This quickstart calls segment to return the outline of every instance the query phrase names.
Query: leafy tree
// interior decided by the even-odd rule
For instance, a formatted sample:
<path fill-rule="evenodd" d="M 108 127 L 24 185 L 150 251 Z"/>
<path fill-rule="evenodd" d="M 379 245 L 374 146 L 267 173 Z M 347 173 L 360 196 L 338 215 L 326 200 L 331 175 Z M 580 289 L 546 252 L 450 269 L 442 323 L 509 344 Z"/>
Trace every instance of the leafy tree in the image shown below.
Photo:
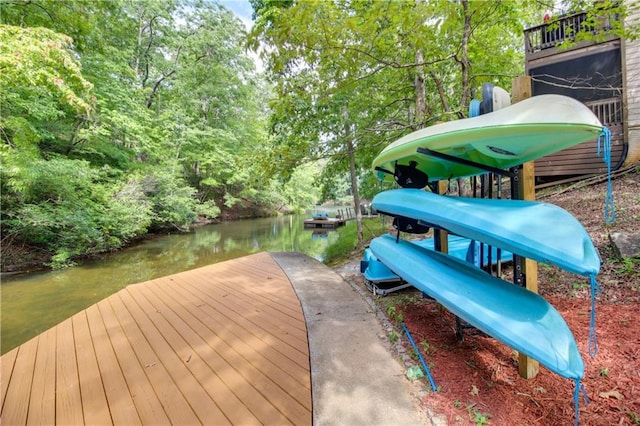
<path fill-rule="evenodd" d="M 6 238 L 24 241 L 53 253 L 52 266 L 67 264 L 74 256 L 96 253 L 121 247 L 132 238 L 145 233 L 152 220 L 150 205 L 142 199 L 142 194 L 124 190 L 106 182 L 106 170 L 92 168 L 87 162 L 56 157 L 48 160 L 32 159 L 26 167 L 13 167 L 2 171 L 7 184 L 3 190 L 3 232 Z"/>
<path fill-rule="evenodd" d="M 47 0 L 1 1 L 0 88 L 2 92 L 0 126 L 2 142 L 2 229 L 5 240 L 40 247 L 55 255 L 60 265 L 76 256 L 117 248 L 154 229 L 188 229 L 198 216 L 217 218 L 222 208 L 271 208 L 279 195 L 262 189 L 280 191 L 262 171 L 259 150 L 270 145 L 263 127 L 266 90 L 242 48 L 244 26 L 229 11 L 209 1 L 187 0 L 98 0 L 90 2 Z"/>
<path fill-rule="evenodd" d="M 259 41 L 269 46 L 264 50 L 278 98 L 272 104 L 273 113 L 271 125 L 279 155 L 287 165 L 300 158 L 327 158 L 328 175 L 333 175 L 342 170 L 349 171 L 355 206 L 359 203 L 358 187 L 362 170 L 368 169 L 371 160 L 387 142 L 407 132 L 435 122 L 464 116 L 474 88 L 488 78 L 503 82 L 522 71 L 521 36 L 523 24 L 539 6 L 534 2 L 481 2 L 435 0 L 431 1 L 401 2 L 388 1 L 286 2 L 255 1 L 256 23 L 252 36 L 254 47 Z"/>
<path fill-rule="evenodd" d="M 72 145 L 81 142 L 83 124 L 89 120 L 93 110 L 92 85 L 84 78 L 71 48 L 71 39 L 44 28 L 24 28 L 0 25 L 0 89 L 3 95 L 0 101 L 0 132 L 2 143 L 0 150 L 2 186 L 2 225 L 5 238 L 17 236 L 56 252 L 62 261 L 78 251 L 91 251 L 95 247 L 103 247 L 98 224 L 93 221 L 100 213 L 100 189 L 91 194 L 89 183 L 93 183 L 98 172 L 88 169 L 85 163 L 79 164 L 54 155 L 45 147 L 57 141 L 64 141 Z"/>
<path fill-rule="evenodd" d="M 43 28 L 23 28 L 5 25 L 0 25 L 0 89 L 3 95 L 0 99 L 0 125 L 2 141 L 7 146 L 19 151 L 32 153 L 36 157 L 41 150 L 40 146 L 51 140 L 62 139 L 71 144 L 79 143 L 82 139 L 83 124 L 90 120 L 94 108 L 93 103 L 92 84 L 84 78 L 80 70 L 80 65 L 73 55 L 70 38 Z"/>
<path fill-rule="evenodd" d="M 310 208 L 317 203 L 320 198 L 320 189 L 318 182 L 320 171 L 320 165 L 317 163 L 307 163 L 299 166 L 294 170 L 289 180 L 283 184 L 283 196 L 290 208 L 300 211 L 306 209 Z"/>
<path fill-rule="evenodd" d="M 579 28 L 564 28 L 564 31 L 573 33 L 562 42 L 562 47 L 570 47 L 581 41 L 604 41 L 609 35 L 613 34 L 623 39 L 634 40 L 640 36 L 640 24 L 627 20 L 632 10 L 640 8 L 640 3 L 636 0 L 626 0 L 622 1 L 610 0 L 587 1 L 583 0 L 564 0 L 557 5 L 555 4 L 549 6 L 550 15 L 549 23 L 551 27 L 558 25 L 557 19 L 565 15 L 584 11 L 586 15 Z"/>

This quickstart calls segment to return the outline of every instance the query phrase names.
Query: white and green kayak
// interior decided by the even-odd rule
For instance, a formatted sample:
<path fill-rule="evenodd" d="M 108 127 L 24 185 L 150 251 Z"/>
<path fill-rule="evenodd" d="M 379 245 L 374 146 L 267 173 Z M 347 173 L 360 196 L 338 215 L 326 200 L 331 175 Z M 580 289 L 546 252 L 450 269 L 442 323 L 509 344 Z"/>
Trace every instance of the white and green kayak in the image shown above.
<path fill-rule="evenodd" d="M 590 109 L 575 99 L 559 95 L 540 95 L 522 101 L 494 112 L 470 118 L 438 124 L 414 132 L 403 137 L 386 147 L 373 162 L 373 167 L 381 178 L 395 178 L 402 187 L 423 187 L 428 182 L 476 175 L 492 169 L 504 170 L 596 138 L 602 133 L 603 126 Z"/>

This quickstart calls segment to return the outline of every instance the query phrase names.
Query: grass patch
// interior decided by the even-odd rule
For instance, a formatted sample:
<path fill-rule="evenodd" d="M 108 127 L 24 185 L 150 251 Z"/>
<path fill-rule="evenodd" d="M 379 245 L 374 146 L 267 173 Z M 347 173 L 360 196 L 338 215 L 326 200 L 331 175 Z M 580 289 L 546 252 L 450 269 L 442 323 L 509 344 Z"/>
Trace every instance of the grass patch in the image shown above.
<path fill-rule="evenodd" d="M 357 242 L 357 226 L 355 221 L 349 221 L 346 225 L 337 229 L 338 238 L 326 248 L 324 260 L 324 263 L 330 266 L 338 264 L 347 260 L 354 252 L 358 251 Z M 363 244 L 366 246 L 370 240 L 377 236 L 384 234 L 389 226 L 384 222 L 382 218 L 366 218 L 362 220 L 363 226 Z"/>

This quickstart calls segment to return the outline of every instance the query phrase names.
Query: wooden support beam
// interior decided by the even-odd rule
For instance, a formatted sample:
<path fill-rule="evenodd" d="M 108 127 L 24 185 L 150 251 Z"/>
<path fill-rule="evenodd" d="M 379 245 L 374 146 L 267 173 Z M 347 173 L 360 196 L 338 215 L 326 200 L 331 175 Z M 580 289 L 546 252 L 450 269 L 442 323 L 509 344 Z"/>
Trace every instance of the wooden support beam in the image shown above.
<path fill-rule="evenodd" d="M 519 187 L 518 193 L 523 200 L 535 200 L 535 176 L 534 161 L 523 163 L 523 166 L 519 171 L 518 182 Z M 526 289 L 538 294 L 538 278 L 537 263 L 531 259 L 521 258 L 521 267 L 524 277 Z M 531 78 L 528 76 L 520 76 L 513 80 L 512 85 L 512 101 L 515 103 L 532 96 L 532 89 Z M 539 363 L 523 354 L 519 354 L 519 373 L 523 378 L 528 379 L 534 378 L 539 373 Z"/>
<path fill-rule="evenodd" d="M 436 245 L 436 251 L 439 251 L 443 253 L 448 253 L 448 231 L 444 230 L 436 230 L 434 236 Z M 438 181 L 438 185 L 437 189 L 439 194 L 441 195 L 446 193 L 448 188 L 448 181 Z"/>
<path fill-rule="evenodd" d="M 520 186 L 519 193 L 524 200 L 535 200 L 535 183 L 534 162 L 525 163 L 520 171 L 518 181 Z M 526 258 L 521 258 L 521 270 L 524 276 L 524 280 L 526 288 L 534 293 L 538 293 L 538 277 L 537 262 Z M 519 374 L 526 379 L 534 378 L 539 373 L 539 363 L 536 361 L 520 353 L 519 356 Z"/>
<path fill-rule="evenodd" d="M 532 97 L 532 88 L 531 77 L 527 76 L 520 76 L 515 78 L 512 82 L 512 103 L 516 103 L 525 99 Z"/>

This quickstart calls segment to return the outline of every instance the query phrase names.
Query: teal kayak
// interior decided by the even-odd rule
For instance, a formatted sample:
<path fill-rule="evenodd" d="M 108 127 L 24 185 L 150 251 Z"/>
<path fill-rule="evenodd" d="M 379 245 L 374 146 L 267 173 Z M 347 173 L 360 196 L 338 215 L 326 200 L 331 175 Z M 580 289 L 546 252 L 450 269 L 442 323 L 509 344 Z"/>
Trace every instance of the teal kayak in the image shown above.
<path fill-rule="evenodd" d="M 570 272 L 585 276 L 594 277 L 599 272 L 601 264 L 600 257 L 589 235 L 580 222 L 568 212 L 554 205 L 545 202 L 499 199 L 486 199 L 444 196 L 417 189 L 399 189 L 382 192 L 376 195 L 372 202 L 373 207 L 380 213 L 417 219 L 427 224 L 445 229 L 457 235 L 486 243 L 490 245 L 539 262 L 555 265 Z"/>
<path fill-rule="evenodd" d="M 398 241 L 389 234 L 371 240 L 370 248 L 374 255 L 406 281 L 421 291 L 432 297 L 454 314 L 468 323 L 521 353 L 538 361 L 550 370 L 564 377 L 579 380 L 584 376 L 584 365 L 573 335 L 561 315 L 545 299 L 533 292 L 490 275 L 468 263 L 450 256 L 421 247 L 403 240 Z"/>
<path fill-rule="evenodd" d="M 499 253 L 501 262 L 510 262 L 513 257 L 512 253 L 502 250 L 500 254 L 495 247 L 490 250 L 486 246 L 482 251 L 478 242 L 454 235 L 448 235 L 448 254 L 459 259 L 469 262 L 480 268 L 480 253 L 483 252 L 483 260 L 482 265 L 487 265 L 491 259 L 491 264 L 497 264 Z M 366 248 L 363 254 L 363 259 L 361 262 L 361 271 L 367 281 L 374 283 L 395 282 L 402 279 L 390 270 L 387 266 L 374 256 L 370 249 Z M 426 239 L 411 241 L 411 243 L 434 251 L 434 238 L 424 238 Z"/>

